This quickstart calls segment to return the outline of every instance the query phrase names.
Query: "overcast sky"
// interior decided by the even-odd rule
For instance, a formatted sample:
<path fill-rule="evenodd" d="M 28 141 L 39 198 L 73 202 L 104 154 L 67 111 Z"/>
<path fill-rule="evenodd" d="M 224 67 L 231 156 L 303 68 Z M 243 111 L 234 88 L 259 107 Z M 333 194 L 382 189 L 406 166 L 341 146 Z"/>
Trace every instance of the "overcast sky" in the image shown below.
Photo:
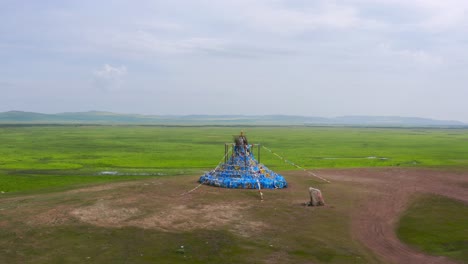
<path fill-rule="evenodd" d="M 279 114 L 312 116 L 375 115 L 413 116 L 468 121 L 468 0 L 346 0 L 341 1 L 301 0 L 212 0 L 122 1 L 0 0 L 0 111 L 18 110 L 51 113 L 97 110 L 124 113 L 159 114 Z"/>

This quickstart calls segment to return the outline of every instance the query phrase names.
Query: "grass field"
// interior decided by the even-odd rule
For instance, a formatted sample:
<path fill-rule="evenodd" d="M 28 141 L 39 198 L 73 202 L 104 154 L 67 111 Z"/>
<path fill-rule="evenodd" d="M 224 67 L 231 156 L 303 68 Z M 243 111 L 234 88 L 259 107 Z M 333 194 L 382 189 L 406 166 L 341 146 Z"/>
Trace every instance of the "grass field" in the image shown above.
<path fill-rule="evenodd" d="M 403 216 L 400 221 L 399 227 L 397 231 L 399 237 L 403 241 L 433 255 L 442 255 L 463 261 L 468 261 L 468 206 L 464 203 L 439 196 L 424 196 L 417 199 Z"/>
<path fill-rule="evenodd" d="M 358 186 L 350 188 L 338 183 L 331 185 L 316 181 L 309 176 L 304 175 L 291 178 L 289 188 L 285 190 L 264 190 L 266 201 L 261 202 L 255 190 L 235 190 L 203 186 L 192 195 L 180 196 L 183 192 L 194 187 L 193 176 L 163 177 L 123 184 L 107 189 L 75 189 L 71 191 L 34 194 L 27 196 L 13 196 L 9 202 L 0 202 L 0 263 L 82 263 L 88 261 L 94 263 L 307 263 L 311 261 L 315 263 L 378 263 L 377 259 L 361 245 L 353 241 L 349 228 L 350 215 L 357 202 L 365 196 L 354 194 L 365 190 Z M 317 209 L 305 207 L 300 203 L 307 200 L 307 193 L 303 190 L 309 183 L 320 187 L 327 195 L 328 201 L 334 205 L 339 198 L 347 201 L 336 207 Z"/>
<path fill-rule="evenodd" d="M 144 126 L 0 126 L 0 191 L 7 192 L 26 190 L 43 186 L 60 186 L 82 182 L 103 181 L 142 178 L 160 175 L 200 174 L 215 167 L 224 154 L 224 143 L 233 141 L 231 136 L 239 133 L 240 128 L 226 127 L 166 127 Z M 408 167 L 413 166 L 432 167 L 437 166 L 468 167 L 468 130 L 448 129 L 411 129 L 308 127 L 249 127 L 245 129 L 251 143 L 260 143 L 289 160 L 306 168 L 332 168 L 397 166 Z M 296 169 L 263 149 L 261 153 L 261 162 L 275 170 Z M 118 171 L 118 176 L 98 175 L 104 171 Z M 81 178 L 75 176 L 91 176 Z"/>
<path fill-rule="evenodd" d="M 196 195 L 179 196 L 196 185 L 195 181 L 203 172 L 214 168 L 224 156 L 224 143 L 232 142 L 232 135 L 237 135 L 241 128 L 227 127 L 93 126 L 71 126 L 0 126 L 0 263 L 79 263 L 88 261 L 100 263 L 296 263 L 379 263 L 380 259 L 352 238 L 350 227 L 351 217 L 358 204 L 366 200 L 370 192 L 363 182 L 336 181 L 332 184 L 326 184 L 304 173 L 289 172 L 289 189 L 278 191 L 265 191 L 266 201 L 260 204 L 256 191 L 212 188 L 204 186 L 196 191 Z M 250 143 L 260 143 L 287 159 L 308 169 L 325 168 L 391 167 L 430 167 L 466 171 L 468 167 L 468 129 L 426 129 L 311 127 L 244 127 Z M 322 210 L 304 207 L 299 204 L 307 200 L 306 188 L 311 185 L 320 188 L 326 195 L 327 202 L 332 205 Z M 295 168 L 262 149 L 261 162 L 275 171 L 295 170 Z M 437 219 L 421 231 L 408 224 L 405 217 L 402 221 L 403 238 L 412 232 L 424 232 L 439 224 Z M 128 180 L 107 188 L 86 189 L 90 184 Z M 421 209 L 411 207 L 407 216 Z M 448 255 L 466 261 L 466 256 Z M 457 231 L 444 229 L 447 235 Z M 466 245 L 462 244 L 462 252 L 466 252 Z M 458 225 L 466 230 L 466 223 Z M 164 221 L 170 222 L 170 227 L 165 226 Z"/>

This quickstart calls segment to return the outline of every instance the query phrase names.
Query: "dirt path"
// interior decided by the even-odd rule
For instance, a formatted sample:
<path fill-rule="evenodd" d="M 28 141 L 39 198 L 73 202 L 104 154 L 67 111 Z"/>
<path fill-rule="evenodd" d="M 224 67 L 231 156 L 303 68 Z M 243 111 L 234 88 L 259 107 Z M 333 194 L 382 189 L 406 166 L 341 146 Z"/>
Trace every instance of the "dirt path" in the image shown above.
<path fill-rule="evenodd" d="M 456 263 L 444 257 L 430 256 L 416 250 L 400 242 L 395 233 L 396 226 L 401 214 L 407 207 L 412 195 L 419 193 L 430 193 L 442 195 L 468 203 L 468 191 L 466 187 L 468 182 L 468 172 L 455 172 L 425 169 L 395 169 L 389 168 L 381 169 L 374 168 L 370 169 L 330 170 L 320 171 L 321 175 L 331 180 L 350 181 L 362 184 L 373 192 L 371 199 L 363 202 L 353 215 L 352 226 L 353 237 L 358 240 L 386 261 L 392 263 Z"/>

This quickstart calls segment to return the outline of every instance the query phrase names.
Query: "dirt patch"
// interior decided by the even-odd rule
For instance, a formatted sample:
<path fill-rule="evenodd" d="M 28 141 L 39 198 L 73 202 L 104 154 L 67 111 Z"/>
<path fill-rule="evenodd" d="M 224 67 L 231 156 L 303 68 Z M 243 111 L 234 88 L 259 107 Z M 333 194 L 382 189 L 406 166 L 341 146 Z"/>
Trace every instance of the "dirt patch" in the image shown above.
<path fill-rule="evenodd" d="M 352 232 L 354 237 L 386 261 L 393 263 L 456 263 L 445 257 L 430 256 L 416 250 L 402 243 L 395 234 L 396 226 L 401 215 L 407 207 L 412 195 L 423 193 L 429 193 L 441 195 L 468 203 L 468 189 L 461 187 L 468 182 L 468 172 L 445 171 L 426 169 L 400 169 L 389 168 L 381 169 L 373 168 L 371 169 L 331 170 L 320 171 L 320 175 L 333 181 L 352 181 L 360 184 L 372 192 L 370 199 L 362 202 L 352 217 Z"/>
<path fill-rule="evenodd" d="M 123 226 L 125 222 L 130 218 L 138 214 L 139 212 L 138 208 L 125 208 L 113 206 L 109 201 L 100 200 L 94 205 L 86 207 L 79 208 L 71 211 L 70 214 L 75 217 L 84 222 L 85 222 L 100 226 Z"/>
<path fill-rule="evenodd" d="M 70 220 L 70 216 L 68 214 L 69 207 L 67 206 L 58 206 L 53 208 L 52 208 L 36 214 L 34 216 L 31 220 L 27 222 L 30 225 L 61 225 L 65 223 L 69 220 Z"/>
<path fill-rule="evenodd" d="M 265 222 L 250 220 L 245 212 L 251 208 L 250 201 L 230 201 L 226 199 L 217 199 L 205 198 L 201 190 L 194 196 L 190 194 L 180 195 L 182 187 L 172 184 L 169 179 L 163 186 L 160 182 L 154 181 L 140 181 L 136 183 L 106 184 L 108 185 L 79 189 L 68 193 L 81 195 L 86 192 L 105 192 L 93 194 L 98 200 L 87 206 L 81 206 L 69 209 L 68 215 L 80 221 L 90 224 L 105 227 L 114 227 L 133 226 L 150 229 L 156 229 L 173 232 L 188 231 L 199 229 L 220 229 L 225 228 L 245 237 L 252 236 L 262 229 L 268 226 Z M 208 187 L 205 191 L 206 195 L 216 197 L 223 194 L 223 189 Z M 189 182 L 190 189 L 194 183 Z M 124 193 L 132 195 L 121 195 Z"/>
<path fill-rule="evenodd" d="M 226 226 L 242 236 L 246 236 L 266 226 L 264 222 L 250 221 L 243 218 L 243 211 L 249 208 L 244 205 L 236 204 L 212 204 L 200 206 L 193 208 L 183 205 L 171 206 L 153 213 L 144 212 L 138 208 L 120 207 L 118 204 L 111 201 L 99 201 L 93 205 L 72 210 L 69 214 L 81 221 L 94 225 L 107 227 L 136 226 L 144 228 L 153 228 L 168 231 L 183 231 L 199 229 L 208 229 L 219 228 Z"/>
<path fill-rule="evenodd" d="M 209 205 L 204 205 L 197 208 L 189 208 L 185 205 L 180 205 L 163 211 L 157 214 L 135 221 L 142 226 L 147 227 L 157 227 L 166 230 L 181 230 L 208 229 L 219 228 L 223 226 L 228 226 L 239 234 L 246 236 L 251 232 L 248 232 L 257 230 L 265 225 L 265 223 L 245 220 L 243 216 L 245 210 L 249 208 L 243 205 L 223 204 L 211 204 Z"/>

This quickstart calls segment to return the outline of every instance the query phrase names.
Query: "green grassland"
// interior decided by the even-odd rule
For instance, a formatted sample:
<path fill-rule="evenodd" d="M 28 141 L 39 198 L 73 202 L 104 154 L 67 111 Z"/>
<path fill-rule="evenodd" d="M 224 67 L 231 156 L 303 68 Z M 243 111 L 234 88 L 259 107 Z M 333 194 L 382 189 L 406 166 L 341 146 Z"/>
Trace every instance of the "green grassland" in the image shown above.
<path fill-rule="evenodd" d="M 235 127 L 173 127 L 151 126 L 11 126 L 0 126 L 0 191 L 7 192 L 21 191 L 38 188 L 66 186 L 75 184 L 151 177 L 162 175 L 200 174 L 215 167 L 224 155 L 224 143 L 232 141 L 232 135 L 238 134 L 241 128 Z M 461 129 L 359 128 L 325 127 L 246 127 L 245 130 L 251 143 L 259 143 L 269 148 L 286 159 L 306 168 L 332 168 L 395 166 L 415 166 L 432 167 L 437 166 L 468 167 L 468 130 Z M 296 169 L 262 148 L 261 153 L 261 162 L 275 170 Z M 104 171 L 116 171 L 119 175 L 100 175 Z"/>
<path fill-rule="evenodd" d="M 418 198 L 401 218 L 397 233 L 401 240 L 424 251 L 434 255 L 442 255 L 463 261 L 468 261 L 468 230 L 467 226 L 468 212 L 468 206 L 461 202 L 438 196 L 424 196 Z"/>
<path fill-rule="evenodd" d="M 73 263 L 77 262 L 112 263 L 266 263 L 308 263 L 380 263 L 379 259 L 351 237 L 350 224 L 351 214 L 369 193 L 364 186 L 342 182 L 328 184 L 306 175 L 289 177 L 296 172 L 283 172 L 291 185 L 285 190 L 265 190 L 266 201 L 260 203 L 257 191 L 223 189 L 203 186 L 197 190 L 196 195 L 179 195 L 195 187 L 194 180 L 205 171 L 212 169 L 224 158 L 224 145 L 243 129 L 247 134 L 250 143 L 260 143 L 289 160 L 308 169 L 323 168 L 384 167 L 431 167 L 467 170 L 468 166 L 468 129 L 313 127 L 201 127 L 40 125 L 12 126 L 2 125 L 0 129 L 0 263 Z M 184 205 L 189 209 L 208 208 L 235 203 L 247 205 L 238 222 L 267 223 L 266 228 L 260 228 L 248 237 L 228 224 L 209 229 L 177 230 L 162 230 L 131 225 L 124 221 L 116 225 L 99 226 L 70 216 L 71 211 L 97 205 L 100 201 L 107 201 L 111 215 L 123 207 L 137 208 L 139 213 L 127 221 L 136 220 L 161 213 L 161 208 L 173 208 Z M 434 254 L 444 254 L 457 259 L 466 259 L 466 243 L 457 239 L 436 238 L 436 248 L 425 248 L 426 242 L 405 240 L 409 237 L 423 238 L 433 236 L 424 233 L 440 224 L 454 226 L 434 217 L 430 210 L 411 207 L 401 223 L 400 232 L 402 239 Z M 304 188 L 311 185 L 320 188 L 331 206 L 323 208 L 307 208 L 300 204 L 308 199 Z M 260 161 L 275 171 L 294 170 L 294 168 L 262 148 Z M 135 180 L 142 180 L 115 186 L 108 189 L 62 191 L 96 183 Z M 466 236 L 466 221 L 462 224 L 454 211 L 444 211 L 436 205 L 435 212 L 453 215 L 458 227 L 464 228 L 460 235 Z M 459 229 L 433 229 L 451 236 Z M 417 221 L 429 223 L 422 230 L 417 228 Z M 96 215 L 96 219 L 107 218 L 103 215 Z M 445 253 L 437 248 L 446 246 Z M 448 210 L 453 206 L 443 204 Z M 198 221 L 199 214 L 192 218 Z M 128 199 L 126 204 L 120 199 Z"/>

